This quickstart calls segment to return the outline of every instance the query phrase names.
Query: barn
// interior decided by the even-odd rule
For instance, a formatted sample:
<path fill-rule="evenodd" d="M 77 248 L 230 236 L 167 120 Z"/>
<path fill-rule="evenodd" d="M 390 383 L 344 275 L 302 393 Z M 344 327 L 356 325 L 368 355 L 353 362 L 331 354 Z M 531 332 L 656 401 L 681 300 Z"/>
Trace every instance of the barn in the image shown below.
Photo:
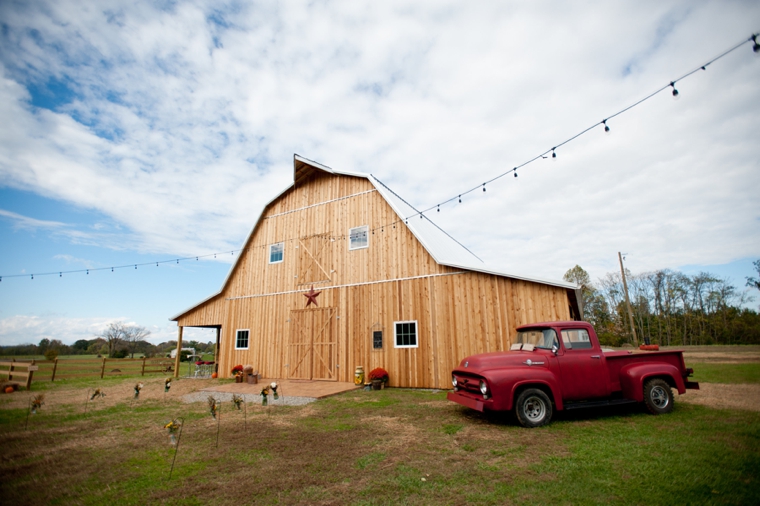
<path fill-rule="evenodd" d="M 279 378 L 352 382 L 356 365 L 367 371 L 380 366 L 389 372 L 391 386 L 423 388 L 449 388 L 451 371 L 465 355 L 509 349 L 516 326 L 532 322 L 577 319 L 583 312 L 576 284 L 545 280 L 490 269 L 480 259 L 372 175 L 335 170 L 295 154 L 293 183 L 263 208 L 219 291 L 170 319 L 178 323 L 178 348 L 185 327 L 216 328 L 219 377 L 228 377 L 236 364 L 252 364 L 265 378 Z"/>

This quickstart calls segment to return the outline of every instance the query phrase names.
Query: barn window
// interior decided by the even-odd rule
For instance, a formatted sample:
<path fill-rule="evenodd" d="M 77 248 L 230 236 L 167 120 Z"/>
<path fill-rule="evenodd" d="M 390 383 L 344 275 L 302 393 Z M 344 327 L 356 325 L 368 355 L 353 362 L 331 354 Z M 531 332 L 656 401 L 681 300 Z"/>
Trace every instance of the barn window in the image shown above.
<path fill-rule="evenodd" d="M 404 322 L 395 322 L 394 328 L 395 334 L 395 348 L 414 348 L 418 347 L 417 336 L 417 321 L 406 321 Z"/>
<path fill-rule="evenodd" d="M 269 250 L 269 264 L 279 263 L 283 262 L 284 252 L 284 243 L 278 243 L 270 245 Z"/>
<path fill-rule="evenodd" d="M 383 347 L 383 332 L 384 331 L 381 330 L 377 331 L 373 331 L 372 333 L 373 345 L 373 349 L 382 349 Z"/>
<path fill-rule="evenodd" d="M 368 226 L 363 226 L 357 227 L 349 229 L 349 250 L 354 250 L 359 249 L 368 248 L 368 243 L 369 239 L 368 235 L 369 231 Z"/>
<path fill-rule="evenodd" d="M 248 349 L 249 345 L 249 330 L 237 330 L 236 334 L 236 338 L 235 349 Z"/>

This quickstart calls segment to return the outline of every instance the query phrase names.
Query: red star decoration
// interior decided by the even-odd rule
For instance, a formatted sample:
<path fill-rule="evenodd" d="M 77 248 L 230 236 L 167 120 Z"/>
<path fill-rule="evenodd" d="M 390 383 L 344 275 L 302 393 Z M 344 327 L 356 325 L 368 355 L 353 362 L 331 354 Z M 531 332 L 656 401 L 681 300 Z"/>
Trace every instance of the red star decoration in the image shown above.
<path fill-rule="evenodd" d="M 303 294 L 307 299 L 306 307 L 308 307 L 311 303 L 315 303 L 313 304 L 318 307 L 318 303 L 317 302 L 316 297 L 321 294 L 321 291 L 314 292 L 314 288 L 312 284 L 311 290 L 305 294 Z"/>

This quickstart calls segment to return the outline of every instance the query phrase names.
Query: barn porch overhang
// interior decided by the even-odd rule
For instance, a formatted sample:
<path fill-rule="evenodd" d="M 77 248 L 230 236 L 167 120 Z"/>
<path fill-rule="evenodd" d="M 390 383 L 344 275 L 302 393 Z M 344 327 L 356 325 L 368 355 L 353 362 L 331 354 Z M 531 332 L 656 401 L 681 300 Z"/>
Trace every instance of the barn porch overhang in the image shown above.
<path fill-rule="evenodd" d="M 174 371 L 174 377 L 179 378 L 179 373 L 183 336 L 184 327 L 197 328 L 212 328 L 216 329 L 216 334 L 214 356 L 214 372 L 218 372 L 218 361 L 220 346 L 220 340 L 222 324 L 209 324 L 205 325 L 178 325 L 178 335 Z"/>

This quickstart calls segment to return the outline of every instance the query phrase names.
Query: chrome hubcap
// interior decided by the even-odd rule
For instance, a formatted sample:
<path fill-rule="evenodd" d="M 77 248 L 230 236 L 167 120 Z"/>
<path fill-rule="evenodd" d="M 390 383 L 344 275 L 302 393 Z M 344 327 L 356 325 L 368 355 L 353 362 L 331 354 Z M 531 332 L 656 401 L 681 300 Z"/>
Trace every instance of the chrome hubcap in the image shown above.
<path fill-rule="evenodd" d="M 539 421 L 543 419 L 546 413 L 546 408 L 543 402 L 540 398 L 536 397 L 529 397 L 524 404 L 524 412 L 527 418 L 534 422 Z"/>
<path fill-rule="evenodd" d="M 651 391 L 651 395 L 650 395 L 652 403 L 659 408 L 666 408 L 669 402 L 669 398 L 664 388 L 660 386 L 655 386 Z"/>

